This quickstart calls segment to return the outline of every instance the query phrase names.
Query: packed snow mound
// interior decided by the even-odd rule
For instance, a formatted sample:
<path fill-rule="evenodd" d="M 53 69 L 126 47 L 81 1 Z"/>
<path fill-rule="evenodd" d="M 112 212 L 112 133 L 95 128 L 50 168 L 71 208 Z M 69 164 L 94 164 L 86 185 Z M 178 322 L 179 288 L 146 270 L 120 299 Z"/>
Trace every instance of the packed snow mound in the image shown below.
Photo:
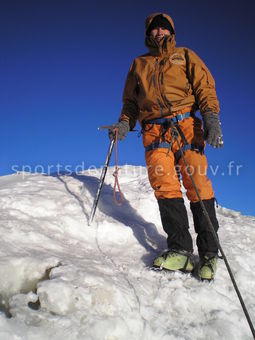
<path fill-rule="evenodd" d="M 177 339 L 194 340 L 225 339 L 238 340 L 253 339 L 223 261 L 218 260 L 218 269 L 215 281 L 209 284 L 200 282 L 190 275 L 151 271 L 150 266 L 154 258 L 166 248 L 166 235 L 162 229 L 157 204 L 144 167 L 122 166 L 119 172 L 120 184 L 125 197 L 124 204 L 120 207 L 115 205 L 112 198 L 113 168 L 109 168 L 94 221 L 89 228 L 88 220 L 100 177 L 100 169 L 76 174 L 50 175 L 22 173 L 0 177 L 0 223 L 1 241 L 0 254 L 0 340 L 12 339 L 41 340 L 51 339 L 120 340 L 172 340 Z M 255 241 L 255 218 L 242 215 L 238 212 L 219 207 L 217 211 L 220 225 L 220 239 L 253 322 L 255 322 L 255 278 L 254 263 Z M 188 203 L 185 197 L 195 249 L 195 235 Z"/>

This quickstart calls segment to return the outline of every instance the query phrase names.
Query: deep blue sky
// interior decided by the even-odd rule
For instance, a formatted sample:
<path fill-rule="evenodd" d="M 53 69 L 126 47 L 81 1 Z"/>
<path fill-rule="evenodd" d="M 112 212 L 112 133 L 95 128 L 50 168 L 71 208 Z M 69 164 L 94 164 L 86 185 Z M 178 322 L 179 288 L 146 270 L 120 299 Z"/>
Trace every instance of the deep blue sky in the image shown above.
<path fill-rule="evenodd" d="M 254 78 L 255 33 L 254 22 L 255 2 L 250 0 L 234 1 L 175 0 L 171 1 L 150 0 L 134 1 L 105 1 L 6 0 L 0 0 L 0 39 L 1 43 L 0 64 L 0 110 L 1 114 L 0 135 L 1 154 L 0 161 L 0 175 L 13 173 L 12 166 L 16 164 L 21 171 L 23 165 L 30 165 L 33 171 L 36 165 L 42 165 L 46 171 L 49 164 L 56 170 L 56 164 L 77 166 L 85 162 L 85 169 L 92 165 L 100 167 L 104 162 L 108 146 L 107 132 L 98 132 L 97 127 L 117 121 L 121 108 L 121 98 L 126 75 L 133 58 L 147 51 L 144 45 L 144 21 L 146 16 L 156 11 L 164 11 L 171 15 L 175 21 L 177 45 L 191 48 L 203 59 L 211 71 L 216 81 L 216 88 L 221 108 L 221 116 L 225 145 L 221 151 L 206 147 L 209 165 L 213 171 L 209 171 L 219 203 L 224 206 L 235 209 L 247 214 L 255 215 L 254 197 L 254 103 L 255 93 Z M 137 133 L 130 133 L 129 137 L 118 146 L 119 164 L 144 165 L 144 152 L 141 139 L 137 139 Z M 230 176 L 228 164 L 231 160 L 233 165 Z M 237 177 L 236 171 L 238 164 L 242 166 Z"/>

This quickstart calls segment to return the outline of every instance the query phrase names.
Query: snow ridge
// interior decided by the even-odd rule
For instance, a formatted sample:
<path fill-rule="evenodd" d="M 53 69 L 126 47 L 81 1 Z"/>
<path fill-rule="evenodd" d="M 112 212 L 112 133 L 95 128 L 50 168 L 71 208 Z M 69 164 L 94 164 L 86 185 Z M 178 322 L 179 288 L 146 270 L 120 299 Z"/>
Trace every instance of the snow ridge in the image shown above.
<path fill-rule="evenodd" d="M 124 204 L 120 207 L 114 205 L 112 196 L 113 168 L 109 169 L 93 224 L 89 227 L 87 223 L 100 176 L 100 169 L 70 175 L 60 174 L 51 176 L 40 174 L 22 173 L 0 177 L 0 217 L 1 242 L 0 253 L 0 339 L 39 339 L 133 340 L 216 339 L 246 340 L 253 339 L 223 261 L 219 260 L 216 278 L 213 283 L 201 283 L 191 276 L 178 273 L 152 272 L 149 267 L 155 257 L 166 248 L 165 234 L 161 226 L 157 203 L 149 184 L 145 167 L 121 166 L 119 174 L 121 187 L 125 196 Z M 235 211 L 220 207 L 217 211 L 220 227 L 219 233 L 222 246 L 227 256 L 253 322 L 255 322 L 255 275 L 254 271 L 255 217 L 245 216 Z M 195 235 L 188 203 L 185 197 L 195 249 Z"/>

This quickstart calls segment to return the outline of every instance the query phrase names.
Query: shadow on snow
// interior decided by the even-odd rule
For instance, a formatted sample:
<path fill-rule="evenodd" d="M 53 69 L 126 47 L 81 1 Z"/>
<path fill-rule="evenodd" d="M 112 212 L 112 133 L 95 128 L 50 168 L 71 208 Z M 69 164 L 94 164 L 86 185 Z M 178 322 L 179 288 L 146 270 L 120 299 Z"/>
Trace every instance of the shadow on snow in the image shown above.
<path fill-rule="evenodd" d="M 128 200 L 124 199 L 123 204 L 120 206 L 115 205 L 113 199 L 113 189 L 111 185 L 104 184 L 102 190 L 97 209 L 106 215 L 132 229 L 134 235 L 139 243 L 146 249 L 147 253 L 142 259 L 146 266 L 150 266 L 154 257 L 166 247 L 166 238 L 159 234 L 155 225 L 146 221 L 131 205 Z M 83 189 L 88 191 L 93 198 L 95 198 L 99 183 L 99 179 L 93 176 L 83 175 L 74 173 L 68 174 L 63 173 L 61 174 L 53 174 L 51 175 L 63 183 L 68 193 L 76 199 L 88 221 L 90 212 L 85 210 L 83 199 L 72 191 L 65 180 L 65 175 L 70 176 L 83 184 Z M 96 220 L 96 213 L 95 218 Z"/>

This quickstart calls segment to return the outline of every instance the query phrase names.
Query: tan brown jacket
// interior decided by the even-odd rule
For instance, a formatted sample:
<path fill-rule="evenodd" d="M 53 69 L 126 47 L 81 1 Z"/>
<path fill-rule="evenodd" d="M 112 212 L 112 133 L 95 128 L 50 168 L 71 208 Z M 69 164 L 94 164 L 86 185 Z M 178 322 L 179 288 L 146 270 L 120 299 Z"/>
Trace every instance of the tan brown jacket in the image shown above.
<path fill-rule="evenodd" d="M 215 90 L 215 82 L 210 72 L 203 62 L 192 50 L 182 47 L 175 47 L 175 36 L 173 35 L 169 38 L 165 39 L 161 48 L 152 37 L 146 36 L 145 44 L 149 49 L 149 53 L 136 58 L 132 64 L 128 73 L 123 94 L 123 108 L 119 120 L 126 120 L 130 123 L 130 128 L 133 129 L 138 119 L 141 125 L 142 121 L 157 117 L 168 116 L 189 107 L 193 113 L 199 109 L 202 114 L 208 111 L 219 112 L 219 105 Z M 161 13 L 155 13 L 146 19 L 146 30 L 154 17 Z M 171 18 L 167 15 L 162 13 L 169 21 L 174 29 L 174 24 Z"/>

